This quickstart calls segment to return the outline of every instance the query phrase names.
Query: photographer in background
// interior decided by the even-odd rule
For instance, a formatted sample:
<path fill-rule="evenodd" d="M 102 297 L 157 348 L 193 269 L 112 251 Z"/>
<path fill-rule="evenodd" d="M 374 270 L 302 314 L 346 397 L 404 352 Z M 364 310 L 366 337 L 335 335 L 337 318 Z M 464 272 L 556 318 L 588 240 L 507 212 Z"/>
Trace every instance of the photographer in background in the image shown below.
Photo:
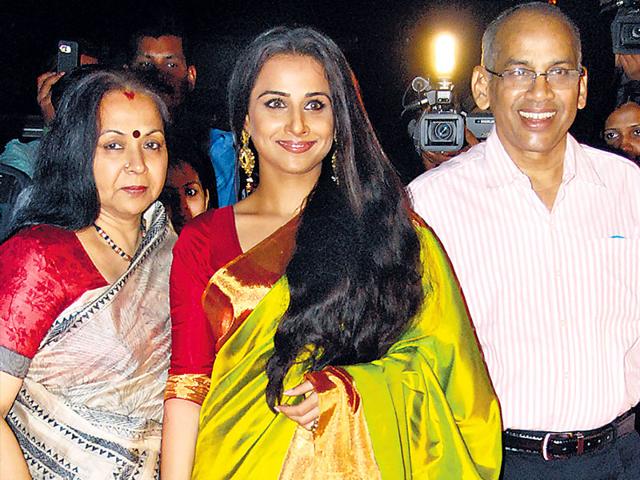
<path fill-rule="evenodd" d="M 456 156 L 464 152 L 473 146 L 481 142 L 472 134 L 468 128 L 464 128 L 464 137 L 465 143 L 461 150 L 446 152 L 420 150 L 420 155 L 422 163 L 426 171 L 436 167 Z"/>
<path fill-rule="evenodd" d="M 619 107 L 629 99 L 630 93 L 640 91 L 640 0 L 600 0 L 601 13 L 616 11 L 611 23 L 612 50 L 615 56 L 615 65 L 619 75 L 619 85 L 616 102 Z"/>
<path fill-rule="evenodd" d="M 56 68 L 56 71 L 47 71 L 38 76 L 36 80 L 37 88 L 37 95 L 36 99 L 40 109 L 45 125 L 50 124 L 55 115 L 55 109 L 52 103 L 52 91 L 53 87 L 67 72 Z M 77 66 L 91 65 L 100 63 L 100 48 L 92 42 L 84 39 L 77 40 L 78 50 Z"/>
<path fill-rule="evenodd" d="M 34 169 L 40 143 L 40 138 L 25 143 L 19 139 L 12 139 L 5 146 L 0 156 L 0 206 L 0 232 L 6 227 L 11 211 L 19 193 L 30 184 L 33 177 Z M 48 71 L 37 77 L 37 101 L 41 111 L 45 127 L 52 121 L 55 115 L 55 105 L 62 94 L 66 81 L 64 81 L 66 71 Z M 74 51 L 74 65 L 87 66 L 99 63 L 99 48 L 90 42 L 83 40 L 76 43 L 79 49 Z M 57 66 L 56 62 L 52 60 L 49 64 Z M 73 70 L 66 78 L 75 74 Z"/>
<path fill-rule="evenodd" d="M 156 71 L 160 80 L 171 90 L 164 98 L 171 111 L 173 129 L 183 136 L 189 136 L 208 154 L 215 172 L 218 203 L 220 207 L 234 204 L 237 200 L 236 162 L 233 137 L 230 132 L 214 128 L 197 119 L 189 107 L 189 95 L 196 87 L 197 70 L 193 60 L 189 42 L 183 27 L 171 17 L 162 16 L 153 18 L 131 36 L 129 44 L 128 67 L 138 70 Z"/>
<path fill-rule="evenodd" d="M 438 151 L 427 149 L 417 148 L 419 154 L 423 165 L 426 171 L 436 167 L 458 155 L 466 151 L 487 138 L 478 138 L 465 123 L 463 142 L 459 149 L 451 151 Z M 481 112 L 475 104 L 471 95 L 464 97 L 458 106 L 456 101 L 456 111 L 464 111 L 472 114 Z"/>
<path fill-rule="evenodd" d="M 0 165 L 5 165 L 14 168 L 32 179 L 35 160 L 40 142 L 39 138 L 28 142 L 23 142 L 18 139 L 13 139 L 6 144 L 4 150 L 0 156 Z M 69 72 L 61 71 L 55 71 L 51 70 L 39 75 L 37 79 L 37 94 L 36 99 L 40 108 L 45 127 L 52 121 L 55 115 L 55 98 L 59 99 L 64 89 L 58 82 Z M 87 40 L 81 40 L 77 41 L 78 49 L 77 66 L 100 64 L 100 50 L 98 46 Z M 51 68 L 56 66 L 54 56 L 50 63 Z"/>
<path fill-rule="evenodd" d="M 637 102 L 640 95 L 640 53 L 635 53 L 631 54 L 615 54 L 615 64 L 620 73 L 616 99 L 618 105 L 622 104 L 631 98 L 635 98 Z"/>
<path fill-rule="evenodd" d="M 631 54 L 615 54 L 615 65 L 621 69 L 629 80 L 636 81 L 640 81 L 640 53 L 635 53 Z"/>
<path fill-rule="evenodd" d="M 470 96 L 461 101 L 454 91 L 455 85 L 450 79 L 451 70 L 453 63 L 443 64 L 440 60 L 444 58 L 450 59 L 454 55 L 452 38 L 445 33 L 435 39 L 436 62 L 436 76 L 433 80 L 429 77 L 415 77 L 407 89 L 402 99 L 403 109 L 401 116 L 410 112 L 415 112 L 413 118 L 408 125 L 408 132 L 413 141 L 416 150 L 426 171 L 436 167 L 487 138 L 495 121 L 491 113 L 479 110 Z M 408 94 L 412 92 L 419 98 L 411 102 L 407 101 Z"/>

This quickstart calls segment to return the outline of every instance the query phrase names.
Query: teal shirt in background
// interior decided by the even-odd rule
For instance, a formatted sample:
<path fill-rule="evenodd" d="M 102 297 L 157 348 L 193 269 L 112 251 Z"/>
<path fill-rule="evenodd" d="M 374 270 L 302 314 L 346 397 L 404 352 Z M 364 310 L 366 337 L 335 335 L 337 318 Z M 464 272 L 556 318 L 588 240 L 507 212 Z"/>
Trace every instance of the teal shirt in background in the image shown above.
<path fill-rule="evenodd" d="M 26 143 L 21 142 L 17 139 L 13 139 L 7 143 L 3 152 L 0 156 L 0 164 L 7 165 L 16 169 L 26 174 L 31 179 L 33 179 L 35 164 L 40 144 L 40 140 L 36 140 Z"/>

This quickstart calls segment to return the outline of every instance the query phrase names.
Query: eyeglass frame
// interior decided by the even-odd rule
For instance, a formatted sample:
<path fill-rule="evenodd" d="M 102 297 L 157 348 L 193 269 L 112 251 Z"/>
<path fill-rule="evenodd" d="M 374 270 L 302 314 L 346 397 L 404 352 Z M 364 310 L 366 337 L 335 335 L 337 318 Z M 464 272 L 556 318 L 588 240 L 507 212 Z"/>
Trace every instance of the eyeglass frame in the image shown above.
<path fill-rule="evenodd" d="M 535 74 L 530 78 L 530 82 L 527 89 L 530 89 L 535 83 L 538 77 L 544 77 L 547 84 L 552 86 L 549 82 L 549 72 L 554 69 L 579 73 L 576 80 L 578 80 L 586 75 L 586 68 L 580 64 L 577 68 L 551 67 L 544 72 L 539 73 L 534 70 L 522 67 L 516 67 L 512 69 L 508 69 L 504 70 L 500 73 L 494 71 L 484 66 L 483 67 L 485 71 L 504 80 L 506 72 L 511 72 L 519 70 Z"/>

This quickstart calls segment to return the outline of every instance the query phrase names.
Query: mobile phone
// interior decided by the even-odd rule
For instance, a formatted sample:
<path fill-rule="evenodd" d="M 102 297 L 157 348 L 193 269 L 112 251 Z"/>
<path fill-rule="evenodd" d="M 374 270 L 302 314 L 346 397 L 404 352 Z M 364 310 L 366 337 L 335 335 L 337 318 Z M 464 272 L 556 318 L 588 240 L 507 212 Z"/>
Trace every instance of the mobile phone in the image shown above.
<path fill-rule="evenodd" d="M 78 66 L 79 48 L 78 43 L 73 41 L 60 40 L 58 43 L 57 56 L 57 72 L 69 72 Z"/>

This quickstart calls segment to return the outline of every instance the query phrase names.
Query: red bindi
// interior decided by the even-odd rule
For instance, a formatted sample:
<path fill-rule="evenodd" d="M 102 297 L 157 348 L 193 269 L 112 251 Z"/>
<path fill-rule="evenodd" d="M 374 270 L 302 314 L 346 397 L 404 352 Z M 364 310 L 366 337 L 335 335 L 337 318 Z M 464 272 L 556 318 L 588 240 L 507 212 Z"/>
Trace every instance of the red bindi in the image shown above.
<path fill-rule="evenodd" d="M 135 92 L 131 91 L 126 91 L 126 89 L 123 93 L 129 100 L 133 100 L 135 96 Z"/>
<path fill-rule="evenodd" d="M 140 132 L 139 130 L 135 130 L 132 132 L 132 136 L 135 138 L 139 138 L 140 136 Z"/>

